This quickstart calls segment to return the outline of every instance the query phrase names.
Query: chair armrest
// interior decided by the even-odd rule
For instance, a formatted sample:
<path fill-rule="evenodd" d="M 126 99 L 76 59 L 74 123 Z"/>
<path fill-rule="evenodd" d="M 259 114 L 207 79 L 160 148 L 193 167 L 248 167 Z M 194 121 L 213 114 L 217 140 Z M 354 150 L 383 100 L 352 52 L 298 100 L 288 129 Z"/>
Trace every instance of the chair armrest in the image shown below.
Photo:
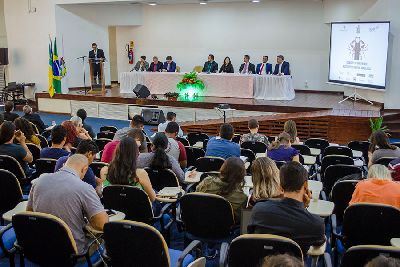
<path fill-rule="evenodd" d="M 200 183 L 193 183 L 191 184 L 190 184 L 186 187 L 185 192 L 186 193 L 194 192 L 196 188 L 196 186 Z"/>
<path fill-rule="evenodd" d="M 332 267 L 332 261 L 331 257 L 329 253 L 324 253 L 324 266 L 327 267 Z"/>
<path fill-rule="evenodd" d="M 89 255 L 90 248 L 94 245 L 96 245 L 98 241 L 98 238 L 97 238 L 93 240 L 88 244 L 87 248 L 84 253 L 79 254 L 75 254 L 71 256 L 76 259 L 83 258 L 85 258 L 88 265 L 88 267 L 92 267 L 93 266 L 93 263 L 91 261 L 91 255 Z M 102 251 L 103 250 L 101 246 L 99 244 L 99 249 L 98 247 L 99 252 L 101 255 L 103 254 Z M 94 263 L 96 265 L 101 261 L 101 257 L 100 260 L 98 262 Z"/>
<path fill-rule="evenodd" d="M 313 257 L 316 256 L 318 256 L 323 255 L 326 249 L 326 242 L 320 246 L 310 246 L 309 250 L 308 250 L 307 254 Z"/>
<path fill-rule="evenodd" d="M 344 235 L 343 237 L 340 232 L 339 234 L 337 228 L 337 223 L 336 214 L 333 214 L 329 217 L 331 218 L 332 234 L 334 237 L 340 239 L 338 240 L 343 240 Z"/>
<path fill-rule="evenodd" d="M 320 191 L 320 195 L 322 199 L 323 200 L 327 201 L 328 200 L 327 195 L 325 192 L 326 191 L 321 190 L 323 191 Z"/>
<path fill-rule="evenodd" d="M 227 262 L 227 258 L 228 254 L 229 244 L 225 242 L 224 242 L 221 244 L 220 253 L 219 267 L 223 267 L 226 266 Z"/>
<path fill-rule="evenodd" d="M 171 202 L 173 203 L 169 203 L 165 204 L 161 210 L 159 215 L 151 219 L 151 222 L 154 223 L 158 221 L 160 221 L 160 226 L 161 224 L 162 229 L 168 229 L 172 223 L 175 219 L 173 215 L 172 217 L 172 221 L 170 222 L 166 225 L 163 224 L 163 215 L 167 213 L 170 210 L 175 208 L 176 207 L 175 202 Z"/>
<path fill-rule="evenodd" d="M 4 243 L 3 242 L 3 235 L 12 228 L 12 224 L 10 222 L 9 224 L 0 230 L 0 248 L 4 253 L 7 257 L 12 256 L 16 251 L 16 247 L 14 246 L 9 250 L 6 248 Z"/>
<path fill-rule="evenodd" d="M 201 251 L 201 242 L 197 240 L 194 240 L 187 246 L 181 254 L 179 258 L 177 263 L 177 267 L 181 267 L 183 263 L 185 257 L 191 252 L 197 248 L 198 249 Z M 198 257 L 200 253 L 199 252 L 196 256 L 196 258 Z"/>

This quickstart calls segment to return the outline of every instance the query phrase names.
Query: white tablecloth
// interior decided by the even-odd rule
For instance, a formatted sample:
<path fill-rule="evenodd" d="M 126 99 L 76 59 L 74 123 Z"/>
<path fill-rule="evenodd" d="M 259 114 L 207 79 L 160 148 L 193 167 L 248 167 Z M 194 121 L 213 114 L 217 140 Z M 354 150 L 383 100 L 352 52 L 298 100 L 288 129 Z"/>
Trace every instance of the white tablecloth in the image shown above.
<path fill-rule="evenodd" d="M 204 83 L 207 88 L 198 95 L 203 96 L 225 97 L 244 98 L 251 98 L 271 100 L 290 100 L 294 99 L 294 92 L 291 77 L 287 76 L 255 75 L 231 74 L 224 73 L 208 74 L 199 73 L 198 76 Z M 183 73 L 135 72 L 124 72 L 120 73 L 120 93 L 132 93 L 132 89 L 138 84 L 142 84 L 147 86 L 152 94 L 164 94 L 167 92 L 177 92 L 176 84 L 182 80 Z"/>

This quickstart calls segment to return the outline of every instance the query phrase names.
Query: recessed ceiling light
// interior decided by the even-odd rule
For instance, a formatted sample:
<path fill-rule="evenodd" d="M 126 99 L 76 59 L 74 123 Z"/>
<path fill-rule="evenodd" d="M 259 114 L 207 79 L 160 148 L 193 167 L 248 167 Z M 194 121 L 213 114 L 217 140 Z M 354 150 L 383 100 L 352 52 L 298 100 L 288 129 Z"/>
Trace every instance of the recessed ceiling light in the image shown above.
<path fill-rule="evenodd" d="M 206 5 L 208 3 L 203 1 L 198 4 L 202 5 Z"/>
<path fill-rule="evenodd" d="M 253 0 L 250 2 L 255 3 L 259 3 L 261 1 L 259 0 Z"/>
<path fill-rule="evenodd" d="M 152 6 L 156 6 L 158 4 L 156 3 L 148 3 L 148 5 Z"/>

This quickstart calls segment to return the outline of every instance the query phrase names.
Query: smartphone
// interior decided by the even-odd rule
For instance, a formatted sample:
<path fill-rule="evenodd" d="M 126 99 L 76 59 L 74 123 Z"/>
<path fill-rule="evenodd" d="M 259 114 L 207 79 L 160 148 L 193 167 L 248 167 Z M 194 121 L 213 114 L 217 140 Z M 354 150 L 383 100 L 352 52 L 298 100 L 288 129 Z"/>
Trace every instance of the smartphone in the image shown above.
<path fill-rule="evenodd" d="M 117 214 L 116 213 L 115 211 L 111 209 L 107 209 L 106 212 L 109 217 L 111 217 Z"/>

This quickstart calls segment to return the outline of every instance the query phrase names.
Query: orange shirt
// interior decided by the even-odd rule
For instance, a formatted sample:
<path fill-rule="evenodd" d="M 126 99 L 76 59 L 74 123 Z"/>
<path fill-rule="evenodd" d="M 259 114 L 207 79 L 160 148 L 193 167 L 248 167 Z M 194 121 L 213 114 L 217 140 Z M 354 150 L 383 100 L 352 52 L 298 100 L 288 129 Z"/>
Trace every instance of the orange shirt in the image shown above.
<path fill-rule="evenodd" d="M 385 204 L 400 208 L 400 183 L 390 180 L 370 179 L 359 181 L 354 192 L 351 199 L 350 204 L 362 202 L 373 203 Z"/>

